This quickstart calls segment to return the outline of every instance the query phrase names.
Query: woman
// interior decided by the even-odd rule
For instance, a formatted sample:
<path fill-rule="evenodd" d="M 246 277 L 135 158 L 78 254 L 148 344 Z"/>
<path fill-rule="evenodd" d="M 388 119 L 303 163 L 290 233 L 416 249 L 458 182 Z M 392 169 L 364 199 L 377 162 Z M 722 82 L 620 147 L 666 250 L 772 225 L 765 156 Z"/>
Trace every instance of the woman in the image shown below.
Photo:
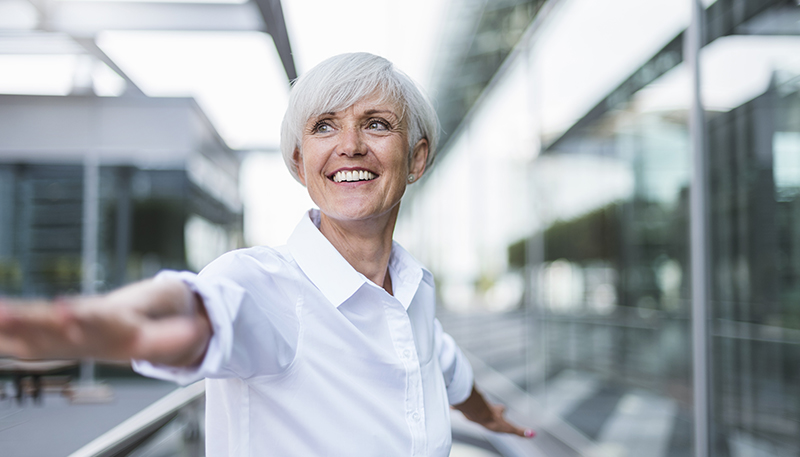
<path fill-rule="evenodd" d="M 509 424 L 503 417 L 503 407 L 488 405 L 473 386 L 471 368 L 459 349 L 434 318 L 435 298 L 433 277 L 391 238 L 405 187 L 419 179 L 434 160 L 438 124 L 434 110 L 412 81 L 381 57 L 361 53 L 336 56 L 318 65 L 294 84 L 282 130 L 282 153 L 291 172 L 306 188 L 320 210 L 312 210 L 301 220 L 285 247 L 258 247 L 230 252 L 211 263 L 200 274 L 168 272 L 101 297 L 71 299 L 52 308 L 45 303 L 0 307 L 0 351 L 24 357 L 91 357 L 135 360 L 134 367 L 145 375 L 184 383 L 207 377 L 207 454 L 213 456 L 286 455 L 383 456 L 388 455 L 447 456 L 451 445 L 448 404 L 491 430 L 532 437 L 533 433 Z"/>

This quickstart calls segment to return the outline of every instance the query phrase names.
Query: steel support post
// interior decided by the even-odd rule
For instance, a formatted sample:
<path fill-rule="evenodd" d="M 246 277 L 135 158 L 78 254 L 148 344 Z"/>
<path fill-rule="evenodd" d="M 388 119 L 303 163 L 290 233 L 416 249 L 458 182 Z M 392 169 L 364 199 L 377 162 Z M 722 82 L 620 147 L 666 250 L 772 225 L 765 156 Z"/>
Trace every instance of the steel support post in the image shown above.
<path fill-rule="evenodd" d="M 691 7 L 691 22 L 685 36 L 684 47 L 685 61 L 690 72 L 691 90 L 692 94 L 689 121 L 689 136 L 691 151 L 692 169 L 690 191 L 690 236 L 693 362 L 694 449 L 696 457 L 708 457 L 710 453 L 710 380 L 709 357 L 710 352 L 709 335 L 708 228 L 708 199 L 706 137 L 704 110 L 701 97 L 700 64 L 700 54 L 704 41 L 703 29 L 704 23 L 704 11 L 700 0 L 689 0 Z"/>
<path fill-rule="evenodd" d="M 91 150 L 86 153 L 84 165 L 82 238 L 82 295 L 92 295 L 96 293 L 97 266 L 98 255 L 99 195 L 99 159 L 97 151 Z M 81 362 L 80 375 L 81 382 L 86 385 L 94 383 L 94 361 L 90 359 L 85 359 Z"/>

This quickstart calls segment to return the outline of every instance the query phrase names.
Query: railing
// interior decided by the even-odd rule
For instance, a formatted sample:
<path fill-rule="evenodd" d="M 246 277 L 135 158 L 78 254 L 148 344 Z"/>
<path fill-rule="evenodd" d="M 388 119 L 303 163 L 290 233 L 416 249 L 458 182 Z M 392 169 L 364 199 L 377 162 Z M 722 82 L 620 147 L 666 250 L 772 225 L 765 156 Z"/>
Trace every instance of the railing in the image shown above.
<path fill-rule="evenodd" d="M 497 453 L 504 457 L 568 457 L 603 456 L 592 441 L 558 416 L 549 413 L 530 395 L 507 378 L 467 352 L 475 373 L 477 383 L 485 394 L 492 400 L 506 405 L 508 415 L 514 422 L 531 427 L 537 432 L 537 437 L 531 441 L 513 436 L 492 433 L 465 419 L 460 413 L 454 412 L 452 416 L 453 441 L 480 447 Z M 68 457 L 100 457 L 162 455 L 203 456 L 203 421 L 205 398 L 205 384 L 203 380 L 189 386 L 177 389 L 73 453 Z"/>
<path fill-rule="evenodd" d="M 202 420 L 205 398 L 205 381 L 200 381 L 188 386 L 177 389 L 131 417 L 70 455 L 69 457 L 106 457 L 143 455 L 146 449 L 169 446 L 172 450 L 180 448 L 189 452 L 182 452 L 193 456 L 204 456 L 202 438 Z"/>
<path fill-rule="evenodd" d="M 506 405 L 508 418 L 519 424 L 533 428 L 537 434 L 536 438 L 528 441 L 514 436 L 487 432 L 479 426 L 469 422 L 458 414 L 453 414 L 453 429 L 454 439 L 464 436 L 468 439 L 482 439 L 489 443 L 498 453 L 505 457 L 576 457 L 601 456 L 605 455 L 594 442 L 560 417 L 547 411 L 536 399 L 513 382 L 468 352 L 464 351 L 473 366 L 476 382 L 480 389 L 493 401 Z"/>

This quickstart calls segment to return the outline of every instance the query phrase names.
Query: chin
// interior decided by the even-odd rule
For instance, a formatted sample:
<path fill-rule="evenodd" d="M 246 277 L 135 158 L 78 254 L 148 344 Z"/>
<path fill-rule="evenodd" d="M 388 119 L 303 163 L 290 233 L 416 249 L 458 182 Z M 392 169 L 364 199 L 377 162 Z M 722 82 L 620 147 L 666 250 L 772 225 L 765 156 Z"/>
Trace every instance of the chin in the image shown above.
<path fill-rule="evenodd" d="M 370 205 L 356 203 L 349 205 L 343 205 L 336 208 L 332 211 L 321 210 L 329 217 L 336 218 L 336 219 L 353 221 L 366 220 L 390 214 L 392 209 L 370 207 Z"/>
<path fill-rule="evenodd" d="M 366 220 L 380 215 L 370 211 L 366 211 L 362 208 L 355 208 L 350 210 L 342 210 L 336 211 L 332 217 L 342 220 L 355 221 L 362 220 Z"/>

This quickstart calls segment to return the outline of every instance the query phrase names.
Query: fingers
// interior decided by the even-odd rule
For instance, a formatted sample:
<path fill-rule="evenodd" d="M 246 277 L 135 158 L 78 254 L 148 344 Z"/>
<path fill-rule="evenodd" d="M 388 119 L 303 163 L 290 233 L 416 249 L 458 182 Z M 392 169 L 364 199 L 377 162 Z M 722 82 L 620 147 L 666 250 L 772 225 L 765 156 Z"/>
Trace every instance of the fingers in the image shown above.
<path fill-rule="evenodd" d="M 62 351 L 66 348 L 65 344 L 68 340 L 65 331 L 64 313 L 54 313 L 51 307 L 39 302 L 32 302 L 24 306 L 6 301 L 0 304 L 0 353 L 23 358 L 30 358 L 51 356 L 63 356 Z"/>
<path fill-rule="evenodd" d="M 523 428 L 509 422 L 504 418 L 500 418 L 497 422 L 497 429 L 493 431 L 504 433 L 513 434 L 522 437 L 527 438 L 531 438 L 535 436 L 535 432 L 531 429 Z"/>
<path fill-rule="evenodd" d="M 79 300 L 58 299 L 53 303 L 39 301 L 13 302 L 0 305 L 0 353 L 22 358 L 73 358 L 102 356 L 103 352 L 126 335 L 124 326 L 114 324 L 123 313 L 119 312 L 114 313 L 91 306 L 86 306 Z M 112 336 L 103 340 L 97 340 L 100 335 Z"/>
<path fill-rule="evenodd" d="M 491 430 L 502 433 L 514 434 L 515 435 L 526 438 L 533 438 L 536 434 L 532 429 L 520 427 L 508 421 L 505 417 L 506 406 L 502 405 L 490 405 L 493 413 L 494 419 L 491 424 L 487 424 L 486 427 Z"/>
<path fill-rule="evenodd" d="M 126 360 L 137 358 L 175 365 L 193 365 L 204 355 L 212 330 L 201 300 L 181 281 L 150 281 L 137 283 L 103 296 L 61 298 L 53 302 L 24 300 L 20 301 L 0 300 L 0 354 L 24 358 L 71 358 L 90 357 L 102 359 Z"/>
<path fill-rule="evenodd" d="M 26 355 L 26 349 L 23 345 L 21 341 L 17 338 L 10 337 L 5 335 L 0 330 L 0 355 L 14 356 L 15 357 L 23 358 L 30 357 Z"/>
<path fill-rule="evenodd" d="M 507 433 L 514 434 L 521 437 L 526 438 L 532 438 L 537 434 L 531 429 L 523 428 L 509 423 L 510 429 Z"/>

